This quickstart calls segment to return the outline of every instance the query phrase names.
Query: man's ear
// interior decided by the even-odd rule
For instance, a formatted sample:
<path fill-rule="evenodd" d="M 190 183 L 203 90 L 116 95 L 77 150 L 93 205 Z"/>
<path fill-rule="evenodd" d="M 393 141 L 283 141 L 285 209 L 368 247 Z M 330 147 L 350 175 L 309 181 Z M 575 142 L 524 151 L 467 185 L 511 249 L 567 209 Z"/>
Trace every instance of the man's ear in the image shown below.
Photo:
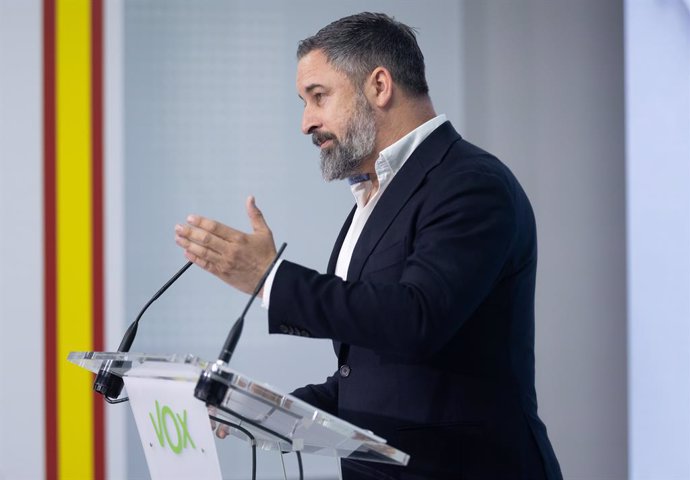
<path fill-rule="evenodd" d="M 385 67 L 378 67 L 374 69 L 365 82 L 364 89 L 366 95 L 371 104 L 380 108 L 385 108 L 390 105 L 393 95 L 394 86 L 391 74 Z"/>

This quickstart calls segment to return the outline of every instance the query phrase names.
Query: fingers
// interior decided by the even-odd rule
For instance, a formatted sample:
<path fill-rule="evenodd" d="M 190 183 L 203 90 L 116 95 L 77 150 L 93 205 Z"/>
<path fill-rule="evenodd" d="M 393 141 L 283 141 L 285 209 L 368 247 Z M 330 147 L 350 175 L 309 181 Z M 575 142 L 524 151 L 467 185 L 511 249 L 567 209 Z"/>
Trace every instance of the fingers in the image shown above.
<path fill-rule="evenodd" d="M 216 430 L 216 436 L 221 439 L 224 439 L 229 433 L 229 428 L 228 426 L 223 424 L 219 424 L 217 429 Z"/>
<path fill-rule="evenodd" d="M 271 232 L 267 224 L 261 211 L 256 205 L 255 196 L 248 196 L 246 203 L 246 207 L 247 213 L 251 223 L 254 232 Z"/>
<path fill-rule="evenodd" d="M 221 421 L 217 421 L 212 418 L 210 418 L 210 423 L 212 431 L 215 432 L 216 436 L 221 439 L 225 438 L 229 433 L 229 427 Z M 209 416 L 213 417 L 218 414 L 214 407 L 209 407 L 208 410 Z"/>
<path fill-rule="evenodd" d="M 227 240 L 232 241 L 236 240 L 243 235 L 242 233 L 217 221 L 197 215 L 189 215 L 186 219 L 189 225 L 200 231 L 209 233 L 216 237 Z"/>
<path fill-rule="evenodd" d="M 222 253 L 228 242 L 233 240 L 220 237 L 209 231 L 189 225 L 181 225 L 179 224 L 175 226 L 176 239 L 176 243 L 180 246 L 186 249 L 191 245 L 196 245 L 204 248 L 216 253 Z M 193 252 L 199 254 L 199 249 Z M 233 235 L 233 238 L 240 238 L 237 236 Z"/>
<path fill-rule="evenodd" d="M 241 232 L 216 221 L 197 215 L 187 216 L 187 224 L 179 224 L 175 226 L 175 243 L 184 249 L 184 256 L 190 261 L 234 287 L 246 293 L 251 293 L 275 255 L 275 246 L 272 234 L 255 202 L 254 197 L 249 197 L 246 204 L 247 212 L 254 231 L 250 233 Z"/>
<path fill-rule="evenodd" d="M 187 259 L 209 272 L 219 274 L 234 264 L 237 254 L 237 247 L 242 247 L 248 243 L 248 235 L 231 228 L 217 222 L 199 217 L 193 217 L 192 221 L 212 230 L 216 233 L 197 226 L 179 224 L 175 226 L 175 243 L 185 250 L 184 254 Z M 225 238 L 218 236 L 220 232 Z"/>
<path fill-rule="evenodd" d="M 213 262 L 219 260 L 222 254 L 222 240 L 215 238 L 210 238 L 210 234 L 206 233 L 198 233 L 193 231 L 183 232 L 184 228 L 178 225 L 176 228 L 176 235 L 175 240 L 177 244 L 191 254 L 204 260 Z"/>
<path fill-rule="evenodd" d="M 196 255 L 192 253 L 185 249 L 184 255 L 187 260 L 195 264 L 208 272 L 216 274 L 220 272 L 216 265 L 207 260 Z"/>
<path fill-rule="evenodd" d="M 242 244 L 246 243 L 246 234 L 238 231 L 219 222 L 196 215 L 189 215 L 186 220 L 190 223 L 186 225 L 176 224 L 175 229 L 175 240 L 178 245 L 186 250 L 186 258 L 205 269 L 211 271 L 208 264 L 215 264 L 226 255 L 231 243 Z"/>

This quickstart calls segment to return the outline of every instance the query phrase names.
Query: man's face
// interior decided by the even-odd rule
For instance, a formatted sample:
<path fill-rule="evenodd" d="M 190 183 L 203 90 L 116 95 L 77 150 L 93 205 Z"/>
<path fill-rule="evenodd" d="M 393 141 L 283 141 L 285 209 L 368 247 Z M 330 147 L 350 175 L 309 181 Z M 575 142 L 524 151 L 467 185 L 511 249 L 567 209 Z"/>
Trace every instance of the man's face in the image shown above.
<path fill-rule="evenodd" d="M 321 168 L 323 177 L 327 181 L 346 178 L 360 172 L 364 161 L 371 157 L 375 147 L 376 131 L 374 112 L 363 93 L 354 87 L 345 74 L 337 71 L 328 63 L 324 54 L 318 50 L 309 53 L 299 61 L 297 73 L 297 87 L 298 93 L 305 103 L 302 124 L 303 133 L 312 135 L 312 142 L 321 149 Z"/>

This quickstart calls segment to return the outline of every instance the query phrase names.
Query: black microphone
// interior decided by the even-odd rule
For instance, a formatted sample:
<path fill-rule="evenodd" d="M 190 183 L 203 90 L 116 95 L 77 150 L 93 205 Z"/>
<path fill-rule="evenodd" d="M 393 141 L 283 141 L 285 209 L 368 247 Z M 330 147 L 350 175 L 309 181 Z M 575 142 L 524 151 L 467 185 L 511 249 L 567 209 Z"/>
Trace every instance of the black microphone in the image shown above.
<path fill-rule="evenodd" d="M 277 252 L 273 260 L 264 273 L 257 284 L 251 296 L 239 318 L 235 322 L 228 335 L 221 351 L 218 359 L 213 366 L 202 373 L 195 388 L 195 397 L 211 405 L 217 406 L 222 400 L 227 390 L 227 386 L 211 377 L 211 373 L 218 373 L 220 365 L 229 363 L 234 352 L 242 332 L 245 316 L 254 300 L 263 287 L 267 278 L 288 244 L 283 243 Z"/>
<path fill-rule="evenodd" d="M 218 359 L 226 363 L 229 363 L 241 335 L 245 316 L 254 300 L 263 287 L 268 276 L 282 254 L 287 245 L 286 243 L 283 243 L 277 252 L 272 262 L 262 276 L 254 290 L 242 313 L 233 326 L 229 333 Z"/>
<path fill-rule="evenodd" d="M 121 377 L 110 372 L 111 367 L 121 367 L 121 361 L 115 364 L 111 361 L 107 361 L 101 368 L 98 373 L 94 382 L 93 389 L 104 396 L 109 403 L 119 403 L 128 399 L 115 400 L 121 393 L 124 383 Z M 163 285 L 145 305 L 140 312 L 133 323 L 127 329 L 122 339 L 117 351 L 118 353 L 129 352 L 136 335 L 140 319 L 149 306 L 156 300 L 186 271 L 191 267 L 192 262 L 187 262 L 170 280 Z"/>
<path fill-rule="evenodd" d="M 135 320 L 126 331 L 118 348 L 117 352 L 129 352 L 130 349 L 136 335 L 138 324 L 142 316 L 149 306 L 163 294 L 185 271 L 191 267 L 192 263 L 191 261 L 185 264 L 160 290 L 147 302 L 138 315 Z"/>

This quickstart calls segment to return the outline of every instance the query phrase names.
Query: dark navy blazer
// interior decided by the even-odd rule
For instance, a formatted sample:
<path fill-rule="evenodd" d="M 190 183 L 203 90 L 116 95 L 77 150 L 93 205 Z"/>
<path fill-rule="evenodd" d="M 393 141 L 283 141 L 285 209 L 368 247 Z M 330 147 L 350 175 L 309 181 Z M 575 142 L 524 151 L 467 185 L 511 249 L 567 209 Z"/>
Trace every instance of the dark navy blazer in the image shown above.
<path fill-rule="evenodd" d="M 559 466 L 538 413 L 534 381 L 534 294 L 537 259 L 536 229 L 532 209 L 526 195 L 508 168 L 492 155 L 465 141 L 447 121 L 431 133 L 416 149 L 385 190 L 367 222 L 353 252 L 346 282 L 334 275 L 336 259 L 354 213 L 354 208 L 340 231 L 326 275 L 286 261 L 278 269 L 272 287 L 269 310 L 269 331 L 333 339 L 340 368 L 322 384 L 305 386 L 293 393 L 299 398 L 387 439 L 390 444 L 412 455 L 408 467 L 349 461 L 342 462 L 345 479 L 561 479 Z"/>

